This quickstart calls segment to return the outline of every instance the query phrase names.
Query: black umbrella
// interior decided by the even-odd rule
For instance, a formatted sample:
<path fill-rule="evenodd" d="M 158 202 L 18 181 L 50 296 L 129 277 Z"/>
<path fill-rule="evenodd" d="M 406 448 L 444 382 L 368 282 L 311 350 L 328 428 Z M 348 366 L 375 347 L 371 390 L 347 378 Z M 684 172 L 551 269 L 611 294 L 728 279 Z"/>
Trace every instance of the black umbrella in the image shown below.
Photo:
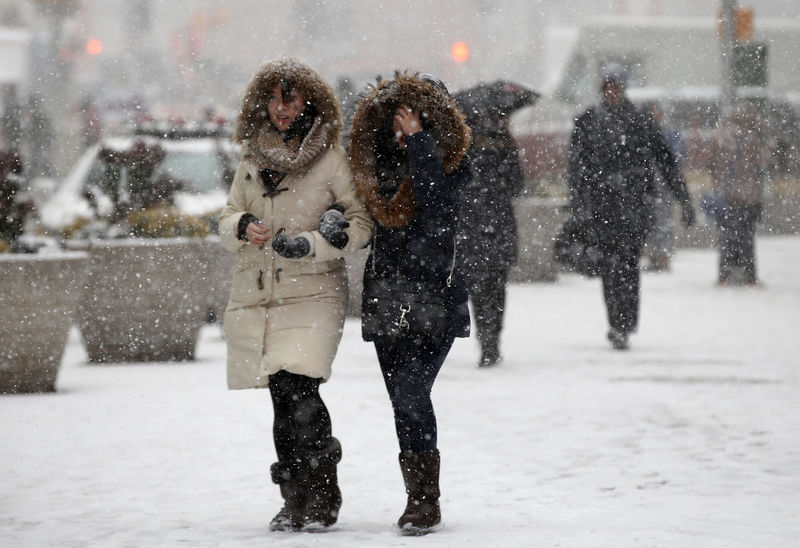
<path fill-rule="evenodd" d="M 539 97 L 539 93 L 512 82 L 504 80 L 497 80 L 492 82 L 480 84 L 474 87 L 459 91 L 452 96 L 467 119 L 467 123 L 471 126 L 483 125 L 487 121 L 497 121 L 508 116 L 518 109 L 534 104 Z"/>

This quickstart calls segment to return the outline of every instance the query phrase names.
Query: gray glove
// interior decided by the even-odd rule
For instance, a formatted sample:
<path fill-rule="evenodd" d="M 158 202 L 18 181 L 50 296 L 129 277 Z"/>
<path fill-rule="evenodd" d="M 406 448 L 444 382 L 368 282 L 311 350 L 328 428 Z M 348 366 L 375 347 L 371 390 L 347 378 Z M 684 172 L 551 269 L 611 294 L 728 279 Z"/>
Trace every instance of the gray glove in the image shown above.
<path fill-rule="evenodd" d="M 331 208 L 324 212 L 319 221 L 318 230 L 321 236 L 334 247 L 338 249 L 344 248 L 347 244 L 349 240 L 349 235 L 343 230 L 351 225 L 340 210 Z"/>
<path fill-rule="evenodd" d="M 287 236 L 282 228 L 272 239 L 271 245 L 275 252 L 284 257 L 290 259 L 297 259 L 305 257 L 310 253 L 311 247 L 309 241 L 306 237 L 301 235 L 294 237 Z"/>

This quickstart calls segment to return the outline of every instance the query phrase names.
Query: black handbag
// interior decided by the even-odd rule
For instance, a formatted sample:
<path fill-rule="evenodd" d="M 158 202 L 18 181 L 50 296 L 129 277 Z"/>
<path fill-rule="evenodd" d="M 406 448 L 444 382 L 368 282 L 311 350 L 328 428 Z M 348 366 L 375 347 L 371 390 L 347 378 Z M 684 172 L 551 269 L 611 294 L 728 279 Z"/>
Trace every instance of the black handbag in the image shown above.
<path fill-rule="evenodd" d="M 378 279 L 374 277 L 374 254 L 372 260 L 372 280 L 367 284 L 362 302 L 362 335 L 365 340 L 372 340 L 385 337 L 415 339 L 419 338 L 432 339 L 442 338 L 448 331 L 450 320 L 448 304 L 448 291 L 452 281 L 456 255 L 454 238 L 454 249 L 451 267 L 446 283 L 441 285 L 427 282 L 413 281 L 398 277 L 391 279 Z M 377 246 L 377 237 L 373 242 L 373 246 Z"/>
<path fill-rule="evenodd" d="M 596 232 L 592 220 L 579 220 L 571 218 L 564 223 L 561 230 L 555 238 L 553 247 L 554 259 L 567 270 L 576 272 L 585 276 L 592 277 L 598 276 L 601 271 L 601 265 L 604 255 L 600 247 Z"/>
<path fill-rule="evenodd" d="M 441 288 L 429 284 L 402 280 L 380 280 L 371 280 L 362 303 L 362 333 L 371 339 L 384 337 L 401 338 L 440 338 L 447 332 L 449 321 L 446 294 Z"/>

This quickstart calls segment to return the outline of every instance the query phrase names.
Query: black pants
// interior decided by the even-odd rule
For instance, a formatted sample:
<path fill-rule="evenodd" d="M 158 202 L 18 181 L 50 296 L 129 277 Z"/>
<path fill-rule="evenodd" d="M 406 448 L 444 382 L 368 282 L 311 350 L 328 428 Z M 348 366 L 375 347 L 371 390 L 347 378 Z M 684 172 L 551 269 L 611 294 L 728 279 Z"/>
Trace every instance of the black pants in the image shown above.
<path fill-rule="evenodd" d="M 608 252 L 601 263 L 601 274 L 603 293 L 607 311 L 608 323 L 611 328 L 624 333 L 629 333 L 635 331 L 638 325 L 638 320 L 640 301 L 640 270 L 639 265 L 641 250 L 641 246 L 631 242 L 623 245 L 618 245 Z"/>
<path fill-rule="evenodd" d="M 761 205 L 757 204 L 736 206 L 728 205 L 720 219 L 720 244 L 719 278 L 720 282 L 726 282 L 732 273 L 733 269 L 738 267 L 744 269 L 744 283 L 753 283 L 757 281 L 755 250 L 755 239 L 756 227 L 761 215 Z"/>
<path fill-rule="evenodd" d="M 507 269 L 500 268 L 481 272 L 475 272 L 465 269 L 465 276 L 469 295 L 472 300 L 475 323 L 477 328 L 477 334 L 482 350 L 492 352 L 498 350 L 500 333 L 503 327 L 504 312 L 506 296 Z"/>
<path fill-rule="evenodd" d="M 440 369 L 454 341 L 453 336 L 441 341 L 426 341 L 419 344 L 412 340 L 381 339 L 374 341 L 380 366 L 393 409 L 398 439 L 401 451 L 425 452 L 437 449 L 437 426 L 431 398 L 432 387 Z"/>
<path fill-rule="evenodd" d="M 326 445 L 332 434 L 332 428 L 330 415 L 319 393 L 320 379 L 291 373 L 284 371 L 269 376 L 269 386 L 274 412 L 273 434 L 278 460 L 282 462 L 293 461 L 298 452 L 318 450 Z"/>

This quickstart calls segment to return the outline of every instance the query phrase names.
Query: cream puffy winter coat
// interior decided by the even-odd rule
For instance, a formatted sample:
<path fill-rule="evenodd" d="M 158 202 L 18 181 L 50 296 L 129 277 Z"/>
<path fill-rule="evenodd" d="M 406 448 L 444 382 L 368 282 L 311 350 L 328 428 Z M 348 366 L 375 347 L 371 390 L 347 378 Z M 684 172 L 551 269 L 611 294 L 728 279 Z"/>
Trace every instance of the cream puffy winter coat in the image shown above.
<path fill-rule="evenodd" d="M 237 254 L 231 293 L 223 323 L 228 348 L 227 363 L 228 388 L 235 389 L 267 387 L 269 375 L 281 370 L 327 380 L 340 339 L 345 316 L 348 287 L 343 255 L 364 247 L 371 234 L 371 221 L 355 190 L 347 157 L 338 143 L 340 120 L 332 91 L 316 72 L 298 62 L 289 60 L 267 64 L 248 87 L 235 138 L 243 142 L 243 159 L 236 172 L 226 206 L 220 215 L 219 231 L 223 247 Z M 286 175 L 271 193 L 265 188 L 260 175 L 267 149 L 276 142 L 268 121 L 263 128 L 248 124 L 247 114 L 257 112 L 259 101 L 253 99 L 264 96 L 282 77 L 291 82 L 320 113 L 297 154 L 298 161 L 310 149 L 312 157 L 282 170 Z M 287 259 L 280 256 L 268 245 L 260 248 L 239 239 L 238 227 L 241 217 L 247 213 L 255 215 L 274 235 L 282 228 L 290 236 L 309 231 L 313 238 L 311 255 L 300 259 Z M 342 206 L 350 225 L 346 230 L 349 236 L 348 244 L 341 250 L 330 245 L 316 230 L 321 215 L 334 204 Z M 322 147 L 311 146 L 316 136 L 321 137 Z"/>

